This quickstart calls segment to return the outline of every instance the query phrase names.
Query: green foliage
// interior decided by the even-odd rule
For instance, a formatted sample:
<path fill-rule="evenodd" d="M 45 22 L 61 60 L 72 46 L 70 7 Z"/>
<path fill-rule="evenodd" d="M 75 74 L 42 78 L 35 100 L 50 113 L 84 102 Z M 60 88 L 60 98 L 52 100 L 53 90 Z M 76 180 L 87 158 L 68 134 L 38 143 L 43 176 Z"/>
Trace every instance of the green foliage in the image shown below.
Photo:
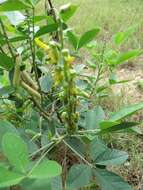
<path fill-rule="evenodd" d="M 50 91 L 52 87 L 53 83 L 53 81 L 50 75 L 46 75 L 40 78 L 40 80 L 41 90 L 46 93 Z"/>
<path fill-rule="evenodd" d="M 3 152 L 10 164 L 10 165 L 14 167 L 13 171 L 9 170 L 3 166 L 0 166 L 0 187 L 7 187 L 18 184 L 23 180 L 27 178 L 31 179 L 46 179 L 50 178 L 55 177 L 61 174 L 62 170 L 61 171 L 61 166 L 56 162 L 51 160 L 47 160 L 41 161 L 41 159 L 34 164 L 35 163 L 30 162 L 29 158 L 28 157 L 28 151 L 26 143 L 22 140 L 20 136 L 18 136 L 13 133 L 7 133 L 3 136 L 2 140 L 2 144 Z M 30 171 L 29 169 L 30 165 L 34 165 L 33 166 Z"/>
<path fill-rule="evenodd" d="M 87 129 L 94 129 L 99 128 L 99 125 L 102 120 L 104 120 L 105 116 L 105 114 L 102 108 L 99 106 L 100 107 L 96 107 L 94 110 L 90 110 L 86 112 L 85 121 L 86 122 L 85 127 Z"/>
<path fill-rule="evenodd" d="M 76 11 L 78 7 L 75 5 L 69 3 L 69 4 L 64 5 L 61 7 L 60 8 L 60 15 L 61 19 L 65 22 L 69 20 L 74 14 Z"/>
<path fill-rule="evenodd" d="M 42 35 L 56 31 L 57 31 L 58 26 L 55 22 L 54 24 L 51 24 L 47 26 L 43 26 L 36 32 L 35 37 L 38 37 Z"/>
<path fill-rule="evenodd" d="M 91 180 L 92 173 L 91 169 L 88 165 L 82 164 L 78 164 L 80 165 L 74 165 L 69 171 L 69 173 L 67 179 L 67 188 L 68 190 L 77 189 L 75 188 L 79 189 L 81 188 L 89 185 Z"/>
<path fill-rule="evenodd" d="M 61 169 L 61 168 L 55 161 L 45 160 L 43 161 L 37 166 L 33 168 L 29 175 L 30 178 L 35 178 L 39 179 L 50 178 L 60 175 L 62 170 Z"/>
<path fill-rule="evenodd" d="M 114 35 L 114 41 L 116 45 L 120 45 L 127 41 L 128 40 L 130 36 L 134 34 L 136 30 L 136 27 L 130 27 L 127 31 L 119 32 L 118 33 Z"/>
<path fill-rule="evenodd" d="M 12 172 L 6 169 L 7 168 L 0 167 L 0 188 L 7 187 L 15 185 L 19 183 L 23 180 L 24 176 L 14 172 Z"/>
<path fill-rule="evenodd" d="M 7 133 L 3 136 L 2 143 L 2 147 L 4 154 L 8 159 L 11 165 L 15 167 L 15 169 L 19 171 L 20 172 L 26 172 L 28 164 L 29 164 L 28 153 L 27 147 L 26 145 L 21 138 L 17 136 L 12 133 Z"/>
<path fill-rule="evenodd" d="M 132 189 L 122 178 L 115 174 L 106 170 L 102 169 L 96 169 L 95 174 L 95 175 L 97 179 L 98 184 L 101 186 L 102 190 L 121 190 L 123 189 L 130 190 Z"/>
<path fill-rule="evenodd" d="M 128 154 L 123 151 L 108 147 L 109 142 L 104 142 L 104 134 L 115 132 L 127 132 L 131 129 L 135 131 L 132 127 L 140 124 L 133 121 L 128 121 L 126 117 L 131 115 L 143 108 L 142 102 L 137 104 L 128 106 L 110 115 L 108 110 L 103 109 L 100 103 L 101 99 L 110 96 L 109 88 L 114 84 L 129 82 L 128 80 L 124 81 L 118 80 L 115 71 L 119 64 L 122 64 L 131 59 L 138 57 L 143 51 L 139 49 L 135 49 L 128 51 L 121 51 L 119 46 L 127 41 L 129 37 L 133 34 L 135 30 L 130 28 L 124 32 L 120 32 L 113 37 L 116 46 L 113 50 L 107 42 L 94 41 L 100 30 L 98 27 L 89 30 L 79 37 L 68 27 L 67 22 L 73 16 L 77 9 L 76 5 L 69 4 L 62 6 L 58 12 L 54 10 L 52 1 L 46 1 L 45 6 L 47 15 L 37 15 L 35 11 L 40 0 L 20 0 L 12 1 L 8 0 L 0 4 L 0 11 L 8 16 L 1 16 L 0 24 L 1 30 L 0 41 L 1 45 L 0 52 L 0 67 L 1 71 L 0 75 L 6 79 L 7 83 L 2 82 L 0 90 L 0 102 L 1 106 L 0 115 L 0 155 L 3 159 L 0 162 L 0 188 L 10 188 L 17 184 L 22 190 L 56 190 L 60 190 L 64 189 L 69 190 L 87 188 L 94 186 L 99 185 L 102 190 L 131 190 L 130 185 L 117 175 L 107 170 L 111 166 L 122 164 L 128 159 Z M 86 64 L 80 64 L 82 55 L 80 51 L 84 47 L 88 52 L 89 56 Z M 19 15 L 20 20 L 14 20 L 14 14 Z M 51 7 L 50 13 L 46 3 Z M 107 71 L 109 71 L 109 79 L 107 76 Z M 63 163 L 61 167 L 59 163 Z"/>
<path fill-rule="evenodd" d="M 23 10 L 27 8 L 26 4 L 22 3 L 22 1 L 18 0 L 7 0 L 9 1 L 3 2 L 0 6 L 0 11 L 2 12 L 6 11 L 10 11 Z"/>
<path fill-rule="evenodd" d="M 99 33 L 100 29 L 98 28 L 94 28 L 96 29 L 93 29 L 89 31 L 82 35 L 80 39 L 79 40 L 77 49 L 79 49 L 86 45 L 95 38 L 98 33 Z"/>
<path fill-rule="evenodd" d="M 128 116 L 135 113 L 137 111 L 141 110 L 143 107 L 143 103 L 142 102 L 137 104 L 127 106 L 123 108 L 117 112 L 112 115 L 109 120 L 115 122 L 113 121 L 117 121 L 123 119 Z"/>
<path fill-rule="evenodd" d="M 3 53 L 0 53 L 0 66 L 6 69 L 6 70 L 10 70 L 14 67 L 14 63 L 12 59 L 10 57 Z"/>
<path fill-rule="evenodd" d="M 96 160 L 96 164 L 99 165 L 106 165 L 104 166 L 109 165 L 116 165 L 124 163 L 127 159 L 128 158 L 128 154 L 127 153 L 123 151 L 119 151 L 114 149 L 113 150 L 107 149 L 106 151 L 100 154 Z"/>

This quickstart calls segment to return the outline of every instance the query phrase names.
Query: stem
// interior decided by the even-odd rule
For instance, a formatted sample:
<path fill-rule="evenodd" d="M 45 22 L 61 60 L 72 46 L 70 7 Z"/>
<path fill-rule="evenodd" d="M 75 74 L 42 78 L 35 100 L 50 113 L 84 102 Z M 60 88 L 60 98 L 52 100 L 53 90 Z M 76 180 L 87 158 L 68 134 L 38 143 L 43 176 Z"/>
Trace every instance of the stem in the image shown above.
<path fill-rule="evenodd" d="M 1 46 L 0 49 L 1 53 L 4 53 L 5 54 L 4 50 L 3 50 Z"/>
<path fill-rule="evenodd" d="M 100 76 L 102 73 L 103 64 L 104 60 L 104 55 L 106 47 L 106 40 L 104 40 L 104 42 L 102 50 L 100 64 L 98 64 L 98 72 L 97 76 L 93 85 L 93 88 L 90 94 L 90 99 L 94 93 L 94 92 L 96 88 L 96 86 L 99 80 L 100 80 Z"/>
<path fill-rule="evenodd" d="M 29 176 L 33 171 L 40 163 L 44 158 L 47 154 L 49 152 L 58 144 L 62 141 L 64 137 L 59 138 L 48 150 L 47 150 L 35 164 L 28 174 L 27 176 Z"/>
<path fill-rule="evenodd" d="M 49 147 L 55 143 L 53 142 L 50 143 L 45 145 L 31 154 L 30 155 L 29 157 L 31 157 L 29 158 L 33 157 L 40 152 L 45 149 Z"/>
<path fill-rule="evenodd" d="M 90 99 L 94 93 L 94 92 L 96 88 L 96 86 L 100 78 L 101 73 L 102 69 L 102 65 L 99 66 L 98 64 L 98 71 L 97 76 L 93 84 L 93 88 L 90 94 Z"/>
<path fill-rule="evenodd" d="M 68 146 L 76 155 L 88 165 L 92 168 L 95 168 L 95 166 L 92 166 L 94 165 L 89 162 L 82 156 L 74 149 L 64 140 L 63 139 L 64 144 Z"/>
<path fill-rule="evenodd" d="M 8 48 L 13 59 L 14 61 L 15 59 L 15 55 L 14 54 L 11 46 L 6 32 L 5 27 L 1 19 L 0 20 L 0 24 L 5 38 Z M 2 48 L 1 49 L 2 51 Z"/>
<path fill-rule="evenodd" d="M 61 45 L 61 49 L 65 48 L 64 47 L 63 33 L 63 29 L 61 20 L 59 18 L 59 23 L 60 27 L 59 36 Z"/>
<path fill-rule="evenodd" d="M 45 0 L 45 9 L 47 9 L 46 11 L 49 16 L 51 14 L 56 24 L 57 22 L 57 20 L 55 10 L 53 4 L 51 0 Z M 54 40 L 55 38 L 57 42 L 58 40 L 59 42 L 59 35 L 57 31 L 54 37 L 53 35 Z M 49 12 L 48 8 L 46 6 L 46 2 L 48 2 L 50 10 Z"/>
<path fill-rule="evenodd" d="M 32 60 L 33 70 L 34 68 L 35 79 L 37 83 L 37 84 L 41 95 L 41 89 L 39 81 L 38 74 L 37 66 L 35 60 L 35 49 L 34 34 L 34 28 L 35 24 L 34 22 L 35 10 L 33 7 L 32 12 L 32 40 L 30 36 L 31 34 L 30 27 L 30 23 L 28 18 L 27 17 L 28 27 L 29 37 L 29 41 L 31 52 Z M 27 11 L 27 16 L 29 16 L 29 12 L 27 10 L 26 13 Z"/>
<path fill-rule="evenodd" d="M 30 99 L 32 100 L 41 113 L 41 116 L 42 114 L 44 118 L 49 121 L 50 120 L 49 116 L 50 116 L 41 106 L 34 98 Z"/>

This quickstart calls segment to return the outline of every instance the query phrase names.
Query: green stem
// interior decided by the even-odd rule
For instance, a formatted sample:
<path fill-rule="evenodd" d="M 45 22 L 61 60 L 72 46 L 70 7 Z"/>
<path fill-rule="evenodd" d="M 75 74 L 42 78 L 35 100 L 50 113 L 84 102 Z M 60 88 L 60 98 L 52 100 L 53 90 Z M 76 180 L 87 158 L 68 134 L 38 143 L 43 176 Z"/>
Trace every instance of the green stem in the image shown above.
<path fill-rule="evenodd" d="M 13 51 L 10 43 L 6 32 L 5 27 L 1 19 L 0 20 L 0 24 L 5 38 L 8 48 L 13 59 L 14 61 L 15 59 L 15 55 Z"/>
<path fill-rule="evenodd" d="M 41 89 L 39 81 L 38 74 L 37 66 L 35 60 L 35 46 L 34 37 L 34 33 L 35 23 L 34 22 L 35 10 L 33 6 L 32 13 L 32 40 L 31 38 L 30 34 L 31 35 L 30 27 L 31 27 L 29 20 L 29 18 L 27 18 L 28 26 L 29 37 L 29 41 L 31 52 L 32 60 L 33 70 L 34 68 L 35 79 L 37 83 L 40 94 L 41 94 Z M 30 12 L 26 11 L 27 12 L 27 16 L 29 17 L 29 13 Z"/>

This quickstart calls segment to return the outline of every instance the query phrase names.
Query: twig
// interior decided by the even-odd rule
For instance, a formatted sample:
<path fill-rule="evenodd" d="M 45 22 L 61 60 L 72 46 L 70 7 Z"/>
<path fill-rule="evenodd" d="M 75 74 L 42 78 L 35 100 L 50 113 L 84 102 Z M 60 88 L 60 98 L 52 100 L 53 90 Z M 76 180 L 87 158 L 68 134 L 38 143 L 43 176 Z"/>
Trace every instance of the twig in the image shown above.
<path fill-rule="evenodd" d="M 93 88 L 90 94 L 90 98 L 91 98 L 96 88 L 96 86 L 99 80 L 100 80 L 100 76 L 102 73 L 103 64 L 102 66 L 104 59 L 104 55 L 106 47 L 106 40 L 104 40 L 104 42 L 101 56 L 100 64 L 98 64 L 98 71 L 97 76 L 94 82 L 93 87 Z"/>
<path fill-rule="evenodd" d="M 57 20 L 54 6 L 53 5 L 51 0 L 45 0 L 45 10 L 47 8 L 47 11 L 46 11 L 49 16 L 51 14 L 56 24 L 57 22 Z M 59 35 L 57 31 L 55 34 L 56 35 L 52 37 L 57 41 L 59 41 Z M 46 2 L 48 2 L 50 10 L 49 12 L 48 8 L 46 6 Z"/>
<path fill-rule="evenodd" d="M 37 167 L 47 154 L 49 152 L 58 144 L 64 139 L 62 138 L 66 138 L 65 137 L 64 135 L 63 137 L 61 137 L 48 149 L 40 158 L 35 164 L 28 174 L 28 176 L 32 173 L 35 168 Z"/>
<path fill-rule="evenodd" d="M 43 117 L 49 121 L 50 120 L 49 116 L 50 116 L 41 106 L 34 98 L 31 98 L 31 99 L 34 103 L 37 108 L 42 112 Z"/>
<path fill-rule="evenodd" d="M 39 82 L 38 73 L 37 66 L 35 60 L 35 49 L 34 34 L 34 16 L 35 12 L 34 14 L 34 8 L 33 8 L 32 23 L 32 40 L 30 36 L 31 35 L 30 26 L 29 18 L 27 18 L 29 36 L 29 41 L 31 52 L 32 60 L 33 70 L 34 68 L 35 79 L 37 83 L 39 89 L 40 95 L 41 93 L 41 87 Z M 27 14 L 27 17 L 29 16 L 29 12 L 27 11 L 26 10 Z"/>
<path fill-rule="evenodd" d="M 3 49 L 1 48 L 3 47 L 0 47 L 0 51 L 3 53 L 5 53 Z"/>
<path fill-rule="evenodd" d="M 15 60 L 15 56 L 12 49 L 11 45 L 10 45 L 8 37 L 6 32 L 5 27 L 1 19 L 0 20 L 0 24 L 5 38 L 8 48 L 13 59 L 14 60 Z"/>
<path fill-rule="evenodd" d="M 64 140 L 63 139 L 64 144 L 68 146 L 76 155 L 88 165 L 92 168 L 95 168 L 95 166 L 93 166 L 93 164 L 89 162 L 82 156 L 74 149 Z"/>

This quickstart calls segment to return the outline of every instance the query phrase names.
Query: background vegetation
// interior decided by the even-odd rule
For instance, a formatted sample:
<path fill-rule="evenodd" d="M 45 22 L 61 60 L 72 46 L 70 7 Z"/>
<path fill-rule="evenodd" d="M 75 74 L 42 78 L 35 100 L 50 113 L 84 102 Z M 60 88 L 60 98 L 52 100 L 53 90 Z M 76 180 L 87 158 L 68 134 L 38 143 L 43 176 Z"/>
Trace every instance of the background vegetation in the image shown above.
<path fill-rule="evenodd" d="M 25 21 L 19 26 L 13 26 L 5 22 L 1 16 L 1 54 L 10 65 L 3 64 L 1 60 L 0 89 L 0 101 L 1 105 L 0 116 L 0 126 L 6 126 L 1 136 L 0 143 L 2 140 L 2 154 L 0 151 L 0 161 L 4 159 L 4 164 L 0 162 L 0 171 L 7 165 L 3 172 L 6 173 L 12 169 L 13 175 L 17 170 L 22 175 L 19 181 L 10 184 L 20 184 L 22 189 L 27 190 L 28 186 L 26 182 L 21 181 L 27 177 L 32 185 L 31 179 L 37 180 L 33 187 L 39 188 L 37 184 L 41 185 L 41 181 L 44 177 L 43 172 L 48 177 L 54 177 L 58 175 L 58 178 L 54 178 L 55 182 L 50 180 L 46 181 L 45 185 L 50 184 L 49 188 L 53 189 L 57 185 L 59 189 L 68 185 L 71 190 L 77 186 L 83 190 L 87 190 L 97 188 L 96 185 L 101 185 L 102 190 L 109 190 L 104 183 L 104 176 L 108 179 L 110 174 L 105 169 L 109 170 L 121 175 L 135 190 L 143 190 L 143 118 L 142 111 L 138 111 L 143 108 L 142 97 L 143 90 L 142 65 L 143 58 L 142 54 L 143 44 L 143 0 L 70 0 L 71 3 L 78 5 L 76 13 L 67 21 L 64 17 L 64 12 L 69 11 L 68 7 L 59 13 L 61 19 L 53 20 L 47 24 L 56 25 L 56 29 L 50 29 L 47 33 L 47 25 L 45 18 L 36 17 L 34 21 L 34 15 L 45 15 L 45 6 L 44 1 L 32 0 L 24 0 L 31 6 L 20 10 L 26 17 Z M 94 173 L 91 178 L 87 175 L 87 184 L 82 184 L 85 174 L 81 175 L 78 181 L 74 183 L 73 177 L 77 171 L 85 171 L 86 168 L 89 173 Z M 135 126 L 140 124 L 138 128 L 123 130 L 123 133 L 111 133 L 118 129 L 118 123 L 120 127 L 128 125 Z M 89 184 L 90 180 L 94 178 L 96 169 L 99 173 L 103 171 L 101 181 L 97 183 Z M 24 167 L 22 162 L 15 156 L 19 151 L 19 147 L 23 148 L 25 160 Z M 52 0 L 53 4 L 58 10 L 61 5 L 69 2 L 69 0 Z M 11 36 L 15 38 L 15 34 L 21 35 L 23 41 L 14 43 L 9 41 Z M 17 135 L 7 134 L 2 136 L 8 130 L 13 131 L 21 135 L 21 140 Z M 52 163 L 56 173 L 50 174 L 48 168 L 43 166 L 50 166 Z M 6 183 L 2 184 L 2 179 L 5 180 L 1 172 L 0 177 L 0 187 L 9 187 Z M 89 153 L 84 151 L 84 155 L 80 154 L 85 146 L 90 147 Z M 117 176 L 113 174 L 110 185 L 114 189 L 114 180 Z M 117 190 L 122 189 L 119 182 L 120 178 L 117 177 Z M 132 188 L 125 183 L 121 182 L 121 186 L 130 189 Z M 34 147 L 36 151 L 31 150 L 29 160 L 29 146 Z M 52 42 L 56 35 L 58 35 L 59 42 Z M 105 141 L 107 146 L 98 141 L 98 137 Z M 33 29 L 35 25 L 40 26 L 37 32 Z M 123 32 L 123 42 L 120 38 L 119 32 Z M 133 104 L 133 106 L 122 109 L 125 105 Z M 95 146 L 99 145 L 99 152 L 96 152 Z M 73 29 L 72 38 L 70 32 L 66 29 Z M 116 43 L 115 36 L 122 42 Z M 122 166 L 115 166 L 126 161 Z M 16 144 L 14 149 L 9 145 Z M 132 117 L 127 117 L 137 111 Z M 81 188 L 85 185 L 89 185 L 87 188 Z M 16 56 L 17 48 L 20 53 Z M 47 159 L 55 160 L 50 163 Z M 122 154 L 120 159 L 117 154 Z M 87 34 L 86 31 L 90 31 L 90 35 Z M 119 152 L 113 149 L 121 149 Z M 41 160 L 47 157 L 45 162 Z M 36 12 L 34 7 L 37 3 Z M 7 31 L 6 38 L 3 37 Z M 92 41 L 91 43 L 87 45 L 88 41 Z M 6 42 L 9 46 L 4 46 Z M 102 156 L 98 159 L 98 154 Z M 79 164 L 77 167 L 73 164 Z M 59 176 L 62 172 L 62 178 Z M 8 158 L 9 163 L 5 158 Z M 17 161 L 20 162 L 17 166 Z M 51 187 L 53 183 L 55 186 Z"/>

